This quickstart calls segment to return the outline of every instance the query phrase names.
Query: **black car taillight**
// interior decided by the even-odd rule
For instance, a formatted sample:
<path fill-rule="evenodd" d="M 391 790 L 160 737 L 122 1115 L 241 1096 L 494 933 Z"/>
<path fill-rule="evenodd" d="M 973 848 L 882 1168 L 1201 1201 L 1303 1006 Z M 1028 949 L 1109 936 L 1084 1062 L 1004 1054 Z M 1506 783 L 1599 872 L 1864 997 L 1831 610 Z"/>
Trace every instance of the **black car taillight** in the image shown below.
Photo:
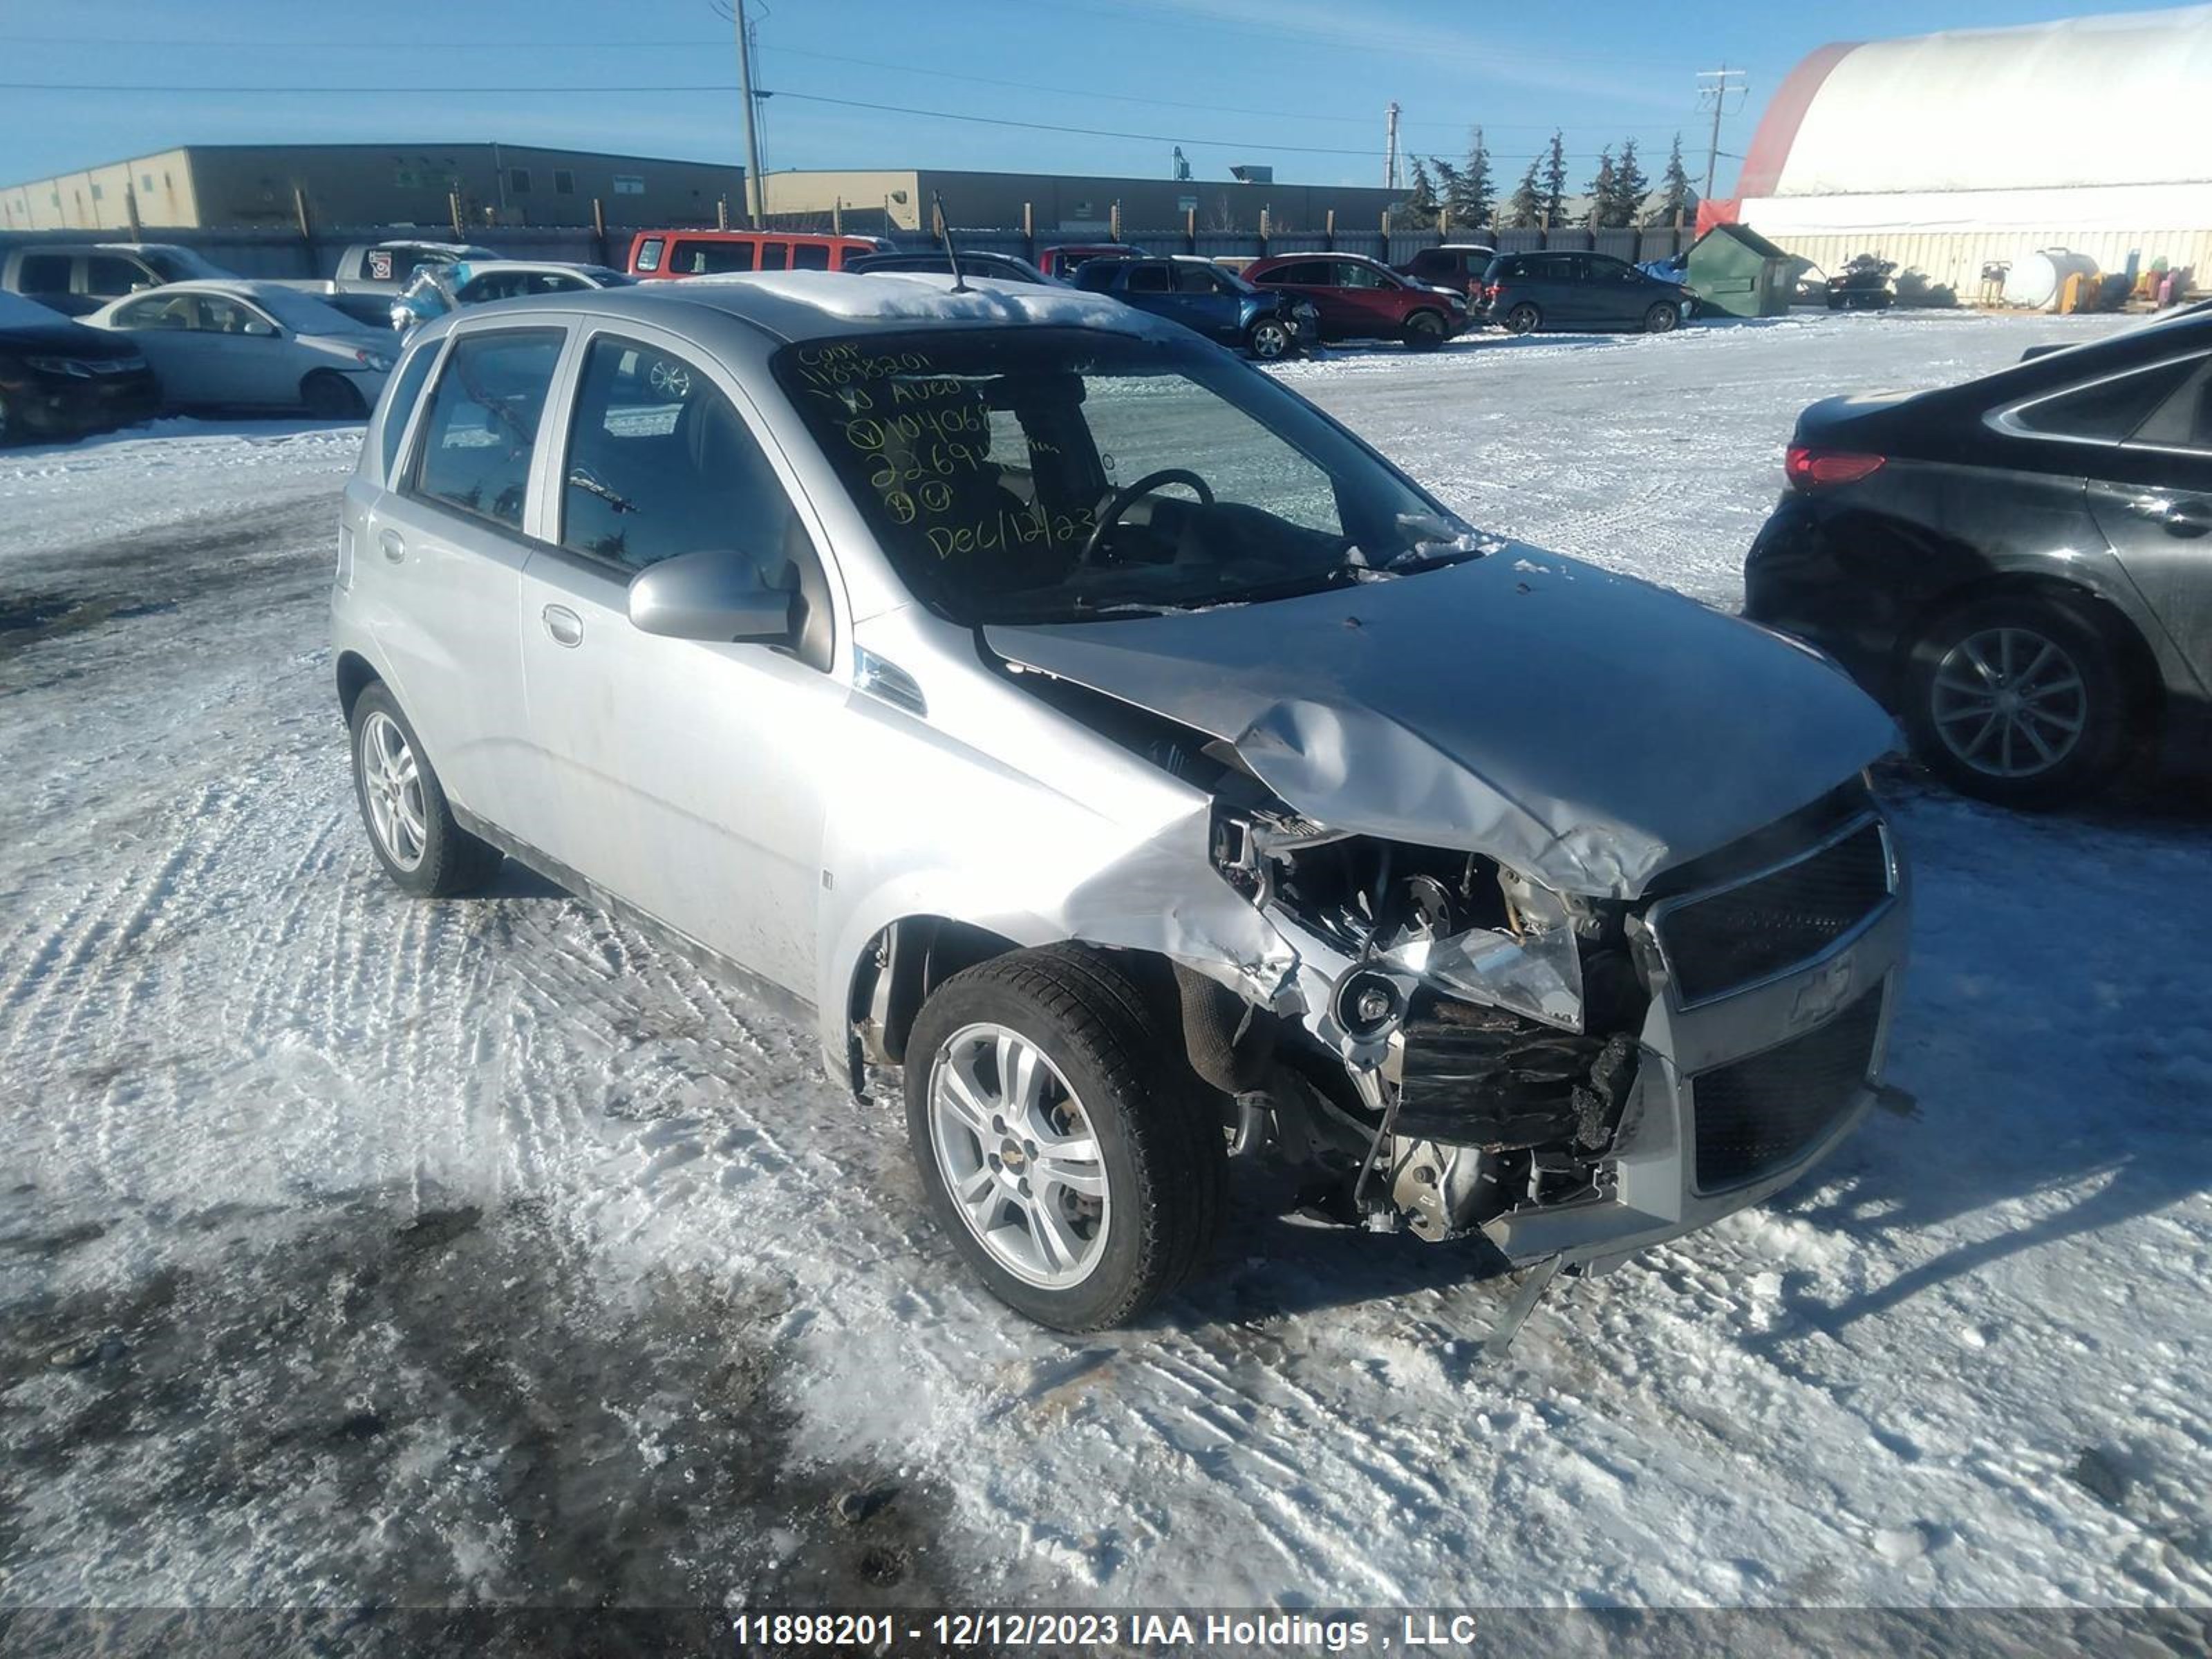
<path fill-rule="evenodd" d="M 1856 482 L 1868 477 L 1885 465 L 1887 458 L 1875 454 L 1829 450 L 1793 444 L 1785 451 L 1785 477 L 1791 488 L 1813 489 Z"/>

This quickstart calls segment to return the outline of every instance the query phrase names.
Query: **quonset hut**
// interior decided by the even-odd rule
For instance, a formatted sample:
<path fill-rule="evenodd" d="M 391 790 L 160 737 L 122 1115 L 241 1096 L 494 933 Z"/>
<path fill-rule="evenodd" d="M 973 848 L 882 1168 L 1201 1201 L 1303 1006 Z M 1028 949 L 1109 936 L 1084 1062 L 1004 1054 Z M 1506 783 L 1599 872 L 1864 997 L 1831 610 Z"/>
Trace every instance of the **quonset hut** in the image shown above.
<path fill-rule="evenodd" d="M 1699 223 L 1740 222 L 1832 272 L 1856 252 L 1869 250 L 1973 298 L 1984 265 L 2059 246 L 2090 255 L 2106 271 L 2163 258 L 2170 267 L 2193 267 L 2198 287 L 2212 282 L 2212 4 L 1998 29 L 1954 31 L 1904 40 L 1824 46 L 1798 64 L 1770 101 L 1747 155 L 1735 200 L 1707 203 Z"/>

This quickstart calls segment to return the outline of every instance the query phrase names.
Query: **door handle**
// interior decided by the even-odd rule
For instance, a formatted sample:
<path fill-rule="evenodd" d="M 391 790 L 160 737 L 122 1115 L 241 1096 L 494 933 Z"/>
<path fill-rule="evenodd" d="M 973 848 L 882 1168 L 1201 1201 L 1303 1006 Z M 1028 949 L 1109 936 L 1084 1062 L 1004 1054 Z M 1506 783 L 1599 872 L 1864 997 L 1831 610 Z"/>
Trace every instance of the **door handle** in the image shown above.
<path fill-rule="evenodd" d="M 581 618 L 572 610 L 559 605 L 548 605 L 544 608 L 542 617 L 548 634 L 559 645 L 573 648 L 580 644 L 584 630 Z"/>
<path fill-rule="evenodd" d="M 2136 497 L 2126 502 L 2126 510 L 2134 515 L 2156 523 L 2171 535 L 2188 539 L 2212 533 L 2212 502 L 2201 498 L 2177 498 L 2155 495 Z"/>
<path fill-rule="evenodd" d="M 405 553 L 405 540 L 395 529 L 385 528 L 380 533 L 378 538 L 379 546 L 384 556 L 389 562 L 398 562 L 404 559 Z"/>

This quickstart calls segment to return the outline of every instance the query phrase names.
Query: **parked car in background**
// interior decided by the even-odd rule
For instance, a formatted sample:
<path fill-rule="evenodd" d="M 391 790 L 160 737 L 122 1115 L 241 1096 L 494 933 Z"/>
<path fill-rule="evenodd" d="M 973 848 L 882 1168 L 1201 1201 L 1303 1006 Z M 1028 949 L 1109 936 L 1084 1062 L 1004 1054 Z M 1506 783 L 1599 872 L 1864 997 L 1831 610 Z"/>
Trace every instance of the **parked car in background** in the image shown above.
<path fill-rule="evenodd" d="M 1503 255 L 1492 262 L 1484 278 L 1484 307 L 1487 319 L 1513 333 L 1637 328 L 1652 333 L 1668 332 L 1688 320 L 1694 312 L 1695 298 L 1686 286 L 1654 278 L 1617 258 L 1592 252 L 1540 252 Z"/>
<path fill-rule="evenodd" d="M 2138 744 L 2164 748 L 2166 759 L 2199 763 L 2212 755 L 2207 687 L 2212 687 L 2212 316 L 2201 316 L 2057 351 L 1960 386 L 1925 392 L 1832 398 L 1805 410 L 1789 443 L 1784 495 L 1751 550 L 1746 567 L 1747 615 L 1818 644 L 1902 718 L 1918 757 L 1960 790 L 2017 807 L 2045 806 L 2079 798 L 2101 784 Z"/>
<path fill-rule="evenodd" d="M 1392 339 L 1417 349 L 1434 349 L 1469 326 L 1470 313 L 1465 297 L 1407 279 L 1378 261 L 1361 256 L 1334 253 L 1300 253 L 1261 258 L 1244 268 L 1245 278 L 1261 288 L 1291 291 L 1316 307 L 1322 340 Z"/>
<path fill-rule="evenodd" d="M 0 288 L 22 295 L 66 315 L 82 317 L 116 298 L 178 281 L 230 279 L 234 275 L 210 262 L 195 250 L 175 245 L 139 242 L 68 243 L 41 240 L 9 247 L 0 258 Z"/>
<path fill-rule="evenodd" d="M 1395 267 L 1399 273 L 1418 283 L 1449 290 L 1474 301 L 1479 297 L 1488 266 L 1497 256 L 1495 248 L 1481 244 L 1445 244 L 1418 252 L 1412 259 Z"/>
<path fill-rule="evenodd" d="M 454 308 L 528 295 L 556 294 L 634 284 L 637 279 L 605 266 L 577 263 L 494 259 L 468 260 L 422 267 L 387 307 L 387 325 L 404 331 Z"/>
<path fill-rule="evenodd" d="M 1093 258 L 1151 258 L 1146 249 L 1131 245 L 1111 242 L 1056 244 L 1037 250 L 1036 263 L 1041 271 L 1067 280 L 1079 265 Z"/>
<path fill-rule="evenodd" d="M 1193 255 L 1166 258 L 1117 258 L 1093 259 L 1076 268 L 1073 285 L 1089 292 L 1100 293 L 1193 330 L 1219 344 L 1246 350 L 1261 361 L 1275 361 L 1320 344 L 1319 316 L 1311 304 L 1296 296 L 1267 291 L 1208 260 Z"/>
<path fill-rule="evenodd" d="M 401 326 L 394 319 L 392 298 L 380 292 L 341 292 L 328 283 L 313 284 L 284 283 L 307 294 L 363 326 L 378 331 L 390 331 Z"/>
<path fill-rule="evenodd" d="M 960 252 L 958 265 L 963 275 L 1042 285 L 1060 285 L 1061 279 L 1047 275 L 1038 266 L 1017 256 L 990 251 Z M 915 250 L 867 255 L 847 261 L 842 269 L 854 273 L 912 273 L 951 275 L 952 264 L 942 249 Z"/>
<path fill-rule="evenodd" d="M 758 230 L 641 230 L 632 238 L 626 273 L 640 279 L 654 280 L 760 270 L 842 270 L 851 258 L 896 251 L 894 243 L 875 236 L 763 231 Z"/>
<path fill-rule="evenodd" d="M 182 283 L 112 302 L 85 319 L 89 325 L 126 337 L 150 362 L 167 407 L 187 409 L 302 410 L 320 418 L 360 418 L 376 402 L 398 348 L 391 333 L 357 322 L 308 294 L 277 283 L 239 281 Z"/>
<path fill-rule="evenodd" d="M 794 274 L 775 280 L 522 299 L 439 319 L 415 337 L 343 494 L 331 600 L 332 668 L 367 842 L 388 879 L 423 898 L 479 888 L 507 855 L 810 1006 L 831 1074 L 855 1091 L 896 1066 L 921 1190 L 951 1249 L 1012 1308 L 1066 1330 L 1121 1324 L 1204 1266 L 1224 1217 L 1229 1137 L 1346 1223 L 1486 1245 L 1542 1280 L 1568 1263 L 1598 1268 L 1762 1200 L 1832 1152 L 1875 1099 L 1911 923 L 1898 850 L 1862 773 L 1894 739 L 1889 719 L 1815 654 L 1657 586 L 1482 535 L 1291 390 L 1145 312 L 1080 293 Z"/>
<path fill-rule="evenodd" d="M 145 421 L 159 410 L 159 389 L 145 357 L 131 343 L 72 320 L 52 308 L 15 294 L 0 291 L 0 445 L 88 435 Z"/>
<path fill-rule="evenodd" d="M 421 267 L 443 265 L 470 259 L 493 259 L 500 257 L 490 250 L 464 243 L 395 238 L 380 242 L 351 245 L 343 251 L 329 287 L 341 292 L 396 295 Z M 310 291 L 321 284 L 286 284 Z"/>

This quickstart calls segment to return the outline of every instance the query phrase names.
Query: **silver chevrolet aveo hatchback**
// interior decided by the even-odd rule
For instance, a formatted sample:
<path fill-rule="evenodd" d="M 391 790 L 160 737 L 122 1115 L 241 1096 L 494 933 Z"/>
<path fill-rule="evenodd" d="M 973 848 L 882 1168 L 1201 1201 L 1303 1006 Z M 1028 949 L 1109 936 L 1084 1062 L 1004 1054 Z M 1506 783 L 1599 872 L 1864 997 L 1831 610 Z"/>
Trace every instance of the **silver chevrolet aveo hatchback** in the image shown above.
<path fill-rule="evenodd" d="M 1468 1242 L 1472 1266 L 1601 1268 L 1769 1194 L 1830 1152 L 1873 1099 L 1905 950 L 1905 878 L 1863 770 L 1893 744 L 1891 723 L 1823 658 L 1650 586 L 1474 532 L 1363 443 L 1273 379 L 1172 325 L 1088 295 L 913 276 L 793 273 L 507 301 L 437 321 L 410 343 L 345 493 L 332 611 L 336 674 L 368 839 L 391 878 L 424 896 L 469 892 L 507 855 L 812 1010 L 830 1070 L 860 1091 L 872 1068 L 901 1067 L 913 1152 L 945 1234 L 997 1297 L 1045 1324 L 1080 1330 L 1128 1321 L 1206 1256 L 1232 1158 L 1275 1165 L 1291 1202 L 1350 1224 Z"/>

